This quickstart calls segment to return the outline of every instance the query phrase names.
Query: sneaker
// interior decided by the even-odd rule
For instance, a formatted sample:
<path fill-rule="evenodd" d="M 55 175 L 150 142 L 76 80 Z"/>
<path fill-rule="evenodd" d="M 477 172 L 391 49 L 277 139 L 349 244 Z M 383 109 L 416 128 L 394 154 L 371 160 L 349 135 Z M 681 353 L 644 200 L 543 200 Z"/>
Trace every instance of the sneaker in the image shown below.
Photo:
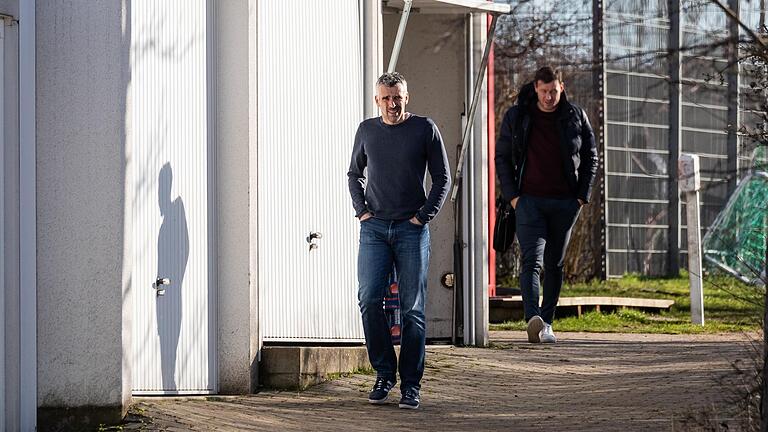
<path fill-rule="evenodd" d="M 404 409 L 418 409 L 420 405 L 420 398 L 419 391 L 415 389 L 410 388 L 402 391 L 402 396 L 399 403 L 399 408 Z"/>
<path fill-rule="evenodd" d="M 544 323 L 544 328 L 541 330 L 540 339 L 542 343 L 556 343 L 556 337 L 553 332 L 551 324 Z"/>
<path fill-rule="evenodd" d="M 371 391 L 368 396 L 368 401 L 373 404 L 381 404 L 385 403 L 391 390 L 395 386 L 395 381 L 387 378 L 381 377 L 377 377 L 374 385 Z"/>
<path fill-rule="evenodd" d="M 531 343 L 541 343 L 540 334 L 544 327 L 545 323 L 540 316 L 536 315 L 531 318 L 528 322 L 527 328 L 528 340 Z"/>

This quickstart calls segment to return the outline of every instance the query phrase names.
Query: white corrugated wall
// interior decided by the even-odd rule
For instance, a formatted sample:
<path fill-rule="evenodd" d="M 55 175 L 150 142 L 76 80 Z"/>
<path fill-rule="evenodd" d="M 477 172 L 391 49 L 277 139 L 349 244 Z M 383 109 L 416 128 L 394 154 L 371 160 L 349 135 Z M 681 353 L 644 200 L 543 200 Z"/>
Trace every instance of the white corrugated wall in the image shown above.
<path fill-rule="evenodd" d="M 208 3 L 204 0 L 141 0 L 131 3 L 131 64 L 129 142 L 131 153 L 133 252 L 133 394 L 209 393 L 215 391 L 215 323 L 215 296 L 213 284 L 209 282 L 211 267 L 209 254 L 212 231 L 209 210 L 211 147 L 209 142 Z M 158 277 L 171 279 L 163 296 L 157 296 L 152 284 Z"/>
<path fill-rule="evenodd" d="M 356 264 L 359 230 L 347 188 L 346 178 L 355 131 L 363 116 L 363 79 L 360 0 L 345 0 L 331 3 L 286 0 L 258 2 L 258 194 L 260 322 L 264 341 L 360 341 L 364 340 L 357 301 Z M 313 241 L 318 246 L 311 251 L 307 238 L 311 232 L 321 232 L 322 238 Z"/>

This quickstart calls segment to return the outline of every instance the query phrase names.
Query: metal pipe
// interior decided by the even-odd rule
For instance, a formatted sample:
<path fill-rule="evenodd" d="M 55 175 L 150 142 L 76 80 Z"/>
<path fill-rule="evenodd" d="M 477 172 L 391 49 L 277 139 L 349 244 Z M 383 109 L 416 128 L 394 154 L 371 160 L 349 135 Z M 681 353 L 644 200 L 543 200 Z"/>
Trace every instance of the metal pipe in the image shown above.
<path fill-rule="evenodd" d="M 718 267 L 722 270 L 728 273 L 735 278 L 747 284 L 751 284 L 753 282 L 748 278 L 747 278 L 734 269 L 727 265 L 705 254 L 703 256 L 704 260 Z"/>
<path fill-rule="evenodd" d="M 412 4 L 412 0 L 404 0 L 404 6 L 393 48 L 387 72 L 394 72 L 396 66 L 405 32 Z"/>
<path fill-rule="evenodd" d="M 738 128 L 741 123 L 739 90 L 740 86 L 739 61 L 739 27 L 737 21 L 731 20 L 728 24 L 728 29 L 729 33 L 728 44 L 727 93 L 727 118 L 728 130 L 726 150 L 727 156 L 727 185 L 728 194 L 731 195 L 736 188 L 739 175 L 741 168 L 738 157 L 739 143 Z M 729 7 L 738 15 L 740 10 L 739 0 L 728 0 Z"/>
<path fill-rule="evenodd" d="M 681 81 L 681 53 L 682 35 L 681 15 L 682 11 L 681 0 L 669 0 L 668 5 L 670 24 L 670 28 L 668 36 L 668 51 L 670 55 L 669 66 L 669 131 L 668 140 L 669 144 L 668 167 L 677 167 L 680 154 L 682 138 L 681 96 L 682 92 Z M 669 173 L 668 190 L 669 201 L 668 206 L 668 218 L 669 224 L 667 248 L 668 252 L 667 261 L 667 274 L 674 276 L 679 275 L 680 253 L 680 239 L 681 231 L 680 222 L 681 210 L 678 178 L 671 169 Z"/>
<path fill-rule="evenodd" d="M 469 113 L 467 117 L 467 121 L 464 127 L 461 149 L 457 164 L 457 168 L 455 174 L 451 196 L 451 201 L 455 203 L 458 192 L 459 185 L 462 175 L 464 159 L 466 154 L 468 141 L 480 93 L 482 81 L 484 77 L 490 51 L 493 42 L 496 24 L 499 15 L 494 15 L 488 30 L 486 44 L 481 64 L 474 82 L 474 92 Z"/>
<path fill-rule="evenodd" d="M 600 274 L 601 280 L 608 279 L 608 270 L 611 263 L 607 253 L 607 217 L 609 209 L 607 197 L 608 185 L 608 178 L 606 168 L 605 152 L 606 146 L 605 136 L 606 132 L 605 109 L 607 105 L 606 92 L 606 57 L 604 47 L 604 25 L 605 5 L 602 0 L 593 0 L 593 79 L 594 100 L 598 102 L 598 116 L 594 125 L 595 136 L 599 158 L 599 168 L 601 181 L 599 185 L 600 201 L 600 255 L 601 259 Z"/>
<path fill-rule="evenodd" d="M 471 181 L 473 173 L 472 158 L 472 152 L 468 156 L 467 168 L 470 179 L 462 191 L 462 200 L 465 204 L 460 209 L 464 218 L 461 226 L 462 232 L 462 242 L 467 246 L 462 249 L 462 265 L 464 282 L 463 287 L 464 305 L 464 346 L 475 346 L 475 307 L 476 299 L 474 285 L 475 274 L 474 261 L 474 243 L 473 239 L 474 229 L 474 219 L 472 209 L 474 201 L 474 188 Z M 478 86 L 472 87 L 471 79 L 474 68 L 474 29 L 472 15 L 468 14 L 465 19 L 466 37 L 466 73 L 465 78 L 466 98 L 470 97 L 470 90 L 474 91 Z M 473 121 L 471 117 L 465 117 L 464 131 L 470 130 L 469 123 Z M 467 148 L 471 143 L 471 136 L 468 141 Z"/>

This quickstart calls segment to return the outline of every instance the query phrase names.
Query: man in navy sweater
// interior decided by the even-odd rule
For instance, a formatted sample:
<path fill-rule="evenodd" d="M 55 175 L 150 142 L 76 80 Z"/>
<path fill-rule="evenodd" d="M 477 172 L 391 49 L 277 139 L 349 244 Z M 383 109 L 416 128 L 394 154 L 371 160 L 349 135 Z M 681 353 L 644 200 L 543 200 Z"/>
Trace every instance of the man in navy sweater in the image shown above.
<path fill-rule="evenodd" d="M 536 73 L 533 82 L 521 87 L 516 104 L 505 114 L 496 148 L 495 163 L 504 196 L 515 210 L 517 236 L 521 249 L 522 267 L 519 281 L 522 295 L 529 343 L 555 343 L 556 338 L 552 329 L 552 323 L 562 284 L 564 259 L 573 226 L 583 205 L 588 202 L 598 163 L 594 135 L 584 110 L 567 100 L 560 72 L 550 67 L 542 67 Z M 539 308 L 540 274 L 542 263 L 545 270 L 542 304 Z"/>
<path fill-rule="evenodd" d="M 405 109 L 409 99 L 406 81 L 400 73 L 384 73 L 378 80 L 375 99 L 382 116 L 362 121 L 356 134 L 348 176 L 348 182 L 355 212 L 361 223 L 358 265 L 359 290 L 358 295 L 369 359 L 378 376 L 368 398 L 370 403 L 379 404 L 384 403 L 395 384 L 398 370 L 401 379 L 399 408 L 416 409 L 420 406 L 420 383 L 424 370 L 426 332 L 424 315 L 430 244 L 429 222 L 435 217 L 442 205 L 451 184 L 446 151 L 438 128 L 431 119 L 409 113 Z M 383 301 L 393 266 L 397 273 L 402 323 L 399 368 L 383 306 Z M 424 187 L 425 171 L 429 172 L 433 184 L 427 195 Z"/>

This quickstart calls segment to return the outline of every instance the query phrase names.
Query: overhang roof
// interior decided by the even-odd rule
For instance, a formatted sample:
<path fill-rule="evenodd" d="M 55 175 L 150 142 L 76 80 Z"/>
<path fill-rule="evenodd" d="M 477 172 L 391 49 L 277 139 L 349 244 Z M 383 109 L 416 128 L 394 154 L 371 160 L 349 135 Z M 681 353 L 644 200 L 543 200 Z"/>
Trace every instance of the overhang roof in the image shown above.
<path fill-rule="evenodd" d="M 422 14 L 464 14 L 474 12 L 485 13 L 506 14 L 510 13 L 512 9 L 511 5 L 484 0 L 413 0 L 411 12 Z M 404 0 L 382 0 L 383 12 L 398 12 L 403 10 L 404 6 Z"/>

